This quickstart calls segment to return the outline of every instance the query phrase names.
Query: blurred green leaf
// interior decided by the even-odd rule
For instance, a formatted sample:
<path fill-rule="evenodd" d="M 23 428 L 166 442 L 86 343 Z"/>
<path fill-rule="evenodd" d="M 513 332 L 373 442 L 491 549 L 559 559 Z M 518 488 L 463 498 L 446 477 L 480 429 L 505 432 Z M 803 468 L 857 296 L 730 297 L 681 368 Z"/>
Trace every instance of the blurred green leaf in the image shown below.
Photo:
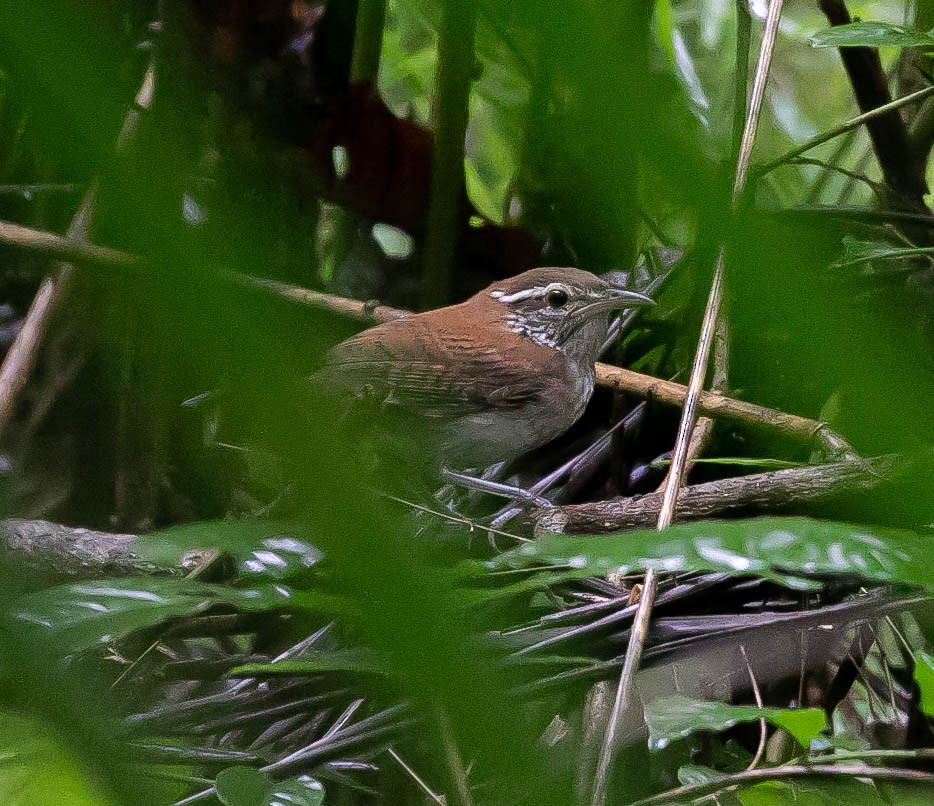
<path fill-rule="evenodd" d="M 270 782 L 267 776 L 258 770 L 247 767 L 236 766 L 227 768 L 218 773 L 215 782 L 218 800 L 226 806 L 261 806 L 266 800 L 266 795 Z"/>
<path fill-rule="evenodd" d="M 12 615 L 21 624 L 30 625 L 44 633 L 44 640 L 53 641 L 63 654 L 80 652 L 115 640 L 137 630 L 154 626 L 169 619 L 202 614 L 220 605 L 247 612 L 260 612 L 294 606 L 293 594 L 284 587 L 271 585 L 245 589 L 238 589 L 206 584 L 186 579 L 137 578 L 133 577 L 72 584 L 32 593 L 20 599 L 14 606 Z"/>
<path fill-rule="evenodd" d="M 917 651 L 914 656 L 914 678 L 918 685 L 921 696 L 921 709 L 926 715 L 934 717 L 934 656 L 924 651 Z"/>
<path fill-rule="evenodd" d="M 619 569 L 624 574 L 651 567 L 661 571 L 689 571 L 712 570 L 738 575 L 756 575 L 798 588 L 814 587 L 814 583 L 794 574 L 850 573 L 871 580 L 909 583 L 929 590 L 934 589 L 934 556 L 931 538 L 908 531 L 795 518 L 757 518 L 733 521 L 710 521 L 678 525 L 659 533 L 654 530 L 637 530 L 618 535 L 586 537 L 547 533 L 488 562 L 492 569 L 566 566 L 568 575 L 584 576 L 603 575 Z"/>
<path fill-rule="evenodd" d="M 69 751 L 56 735 L 39 721 L 7 713 L 0 713 L 0 778 L 0 801 L 6 806 L 31 806 L 35 804 L 67 804 L 71 806 L 109 806 L 113 803 L 88 776 L 87 770 Z"/>
<path fill-rule="evenodd" d="M 231 767 L 220 772 L 216 779 L 217 797 L 226 806 L 320 806 L 324 803 L 325 791 L 320 782 L 313 778 L 305 775 L 277 783 L 270 782 L 268 776 L 255 769 L 244 767 Z"/>
<path fill-rule="evenodd" d="M 819 708 L 791 709 L 729 705 L 718 702 L 695 700 L 680 696 L 672 696 L 658 699 L 648 704 L 645 709 L 646 722 L 649 729 L 649 747 L 653 750 L 665 749 L 672 741 L 684 738 L 697 731 L 722 731 L 738 723 L 758 720 L 763 718 L 788 731 L 805 749 L 826 725 L 825 713 Z"/>
<path fill-rule="evenodd" d="M 245 521 L 209 521 L 181 525 L 139 536 L 133 543 L 133 548 L 140 558 L 165 566 L 179 566 L 185 554 L 194 550 L 215 549 L 236 558 L 239 577 L 263 577 L 279 580 L 288 579 L 318 564 L 322 557 L 321 551 L 302 537 L 304 530 L 298 524 Z"/>
<path fill-rule="evenodd" d="M 925 33 L 908 27 L 882 22 L 862 21 L 834 27 L 820 31 L 811 36 L 810 42 L 813 47 L 855 47 L 862 46 L 874 48 L 885 46 L 918 47 L 934 47 L 934 31 Z"/>
<path fill-rule="evenodd" d="M 899 783 L 886 783 L 868 780 L 816 779 L 807 781 L 803 779 L 791 782 L 778 780 L 763 782 L 742 790 L 738 794 L 738 800 L 745 806 L 774 806 L 778 804 L 793 803 L 797 806 L 839 806 L 844 803 L 910 806 L 921 806 L 930 802 L 930 794 L 925 787 Z"/>

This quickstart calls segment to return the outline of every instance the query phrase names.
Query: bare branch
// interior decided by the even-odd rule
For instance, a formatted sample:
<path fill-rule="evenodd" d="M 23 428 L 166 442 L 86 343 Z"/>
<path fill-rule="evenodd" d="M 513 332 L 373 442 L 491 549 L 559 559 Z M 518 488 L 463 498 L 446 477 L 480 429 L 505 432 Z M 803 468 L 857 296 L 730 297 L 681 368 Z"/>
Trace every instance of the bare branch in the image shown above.
<path fill-rule="evenodd" d="M 906 462 L 893 454 L 864 461 L 849 461 L 787 469 L 726 479 L 685 487 L 680 495 L 675 515 L 679 520 L 692 520 L 717 515 L 738 508 L 770 508 L 826 499 L 847 492 L 872 489 L 900 474 L 908 467 Z M 537 529 L 582 535 L 617 532 L 629 529 L 650 527 L 655 523 L 662 499 L 661 493 L 653 492 L 645 495 L 583 504 L 568 505 L 538 510 L 534 514 Z"/>

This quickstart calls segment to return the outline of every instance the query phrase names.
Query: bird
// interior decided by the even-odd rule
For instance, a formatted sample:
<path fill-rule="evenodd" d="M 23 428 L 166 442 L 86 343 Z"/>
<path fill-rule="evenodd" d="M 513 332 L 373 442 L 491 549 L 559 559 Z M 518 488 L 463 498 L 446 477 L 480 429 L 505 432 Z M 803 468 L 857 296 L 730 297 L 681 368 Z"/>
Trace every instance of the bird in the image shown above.
<path fill-rule="evenodd" d="M 542 267 L 495 282 L 462 303 L 384 322 L 338 344 L 327 353 L 323 367 L 312 377 L 327 393 L 341 401 L 342 414 L 357 409 L 356 424 L 381 430 L 389 443 L 413 445 L 428 469 L 474 470 L 514 459 L 559 437 L 581 417 L 595 387 L 595 365 L 607 332 L 608 312 L 622 308 L 655 304 L 651 297 L 613 285 L 589 271 L 570 267 Z"/>

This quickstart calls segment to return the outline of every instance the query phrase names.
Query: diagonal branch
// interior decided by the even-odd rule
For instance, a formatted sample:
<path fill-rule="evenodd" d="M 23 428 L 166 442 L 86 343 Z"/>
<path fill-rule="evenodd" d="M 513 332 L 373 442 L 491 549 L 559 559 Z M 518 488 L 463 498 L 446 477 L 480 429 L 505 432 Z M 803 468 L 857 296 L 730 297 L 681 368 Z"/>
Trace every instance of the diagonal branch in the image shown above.
<path fill-rule="evenodd" d="M 25 318 L 23 325 L 0 368 L 0 435 L 4 432 L 12 416 L 17 398 L 31 376 L 39 350 L 44 340 L 52 316 L 65 292 L 73 269 L 72 263 L 65 262 L 58 265 L 55 271 L 44 279 Z M 14 243 L 21 243 L 32 238 L 31 245 L 60 258 L 119 263 L 125 258 L 121 253 L 100 247 L 88 247 L 94 205 L 97 194 L 97 183 L 93 182 L 86 193 L 78 210 L 71 222 L 65 237 L 44 233 L 37 240 L 36 231 L 10 224 L 3 224 L 0 233 Z M 126 146 L 135 133 L 138 124 L 140 109 L 147 109 L 151 103 L 154 81 L 153 68 L 150 64 L 135 100 L 135 104 L 126 117 L 117 142 L 118 151 Z"/>
<path fill-rule="evenodd" d="M 697 404 L 699 413 L 778 433 L 792 440 L 810 444 L 815 441 L 819 447 L 833 457 L 855 457 L 853 449 L 825 423 L 740 400 L 715 392 L 701 391 Z M 143 259 L 125 252 L 0 220 L 0 242 L 66 259 L 69 263 L 84 264 L 122 270 L 147 270 L 147 264 Z M 329 312 L 368 324 L 375 324 L 410 315 L 407 311 L 369 301 L 365 302 L 271 280 L 228 271 L 220 275 L 222 280 L 271 293 L 288 301 Z M 687 386 L 599 362 L 596 366 L 596 382 L 598 386 L 623 392 L 669 405 L 683 406 L 688 391 Z"/>

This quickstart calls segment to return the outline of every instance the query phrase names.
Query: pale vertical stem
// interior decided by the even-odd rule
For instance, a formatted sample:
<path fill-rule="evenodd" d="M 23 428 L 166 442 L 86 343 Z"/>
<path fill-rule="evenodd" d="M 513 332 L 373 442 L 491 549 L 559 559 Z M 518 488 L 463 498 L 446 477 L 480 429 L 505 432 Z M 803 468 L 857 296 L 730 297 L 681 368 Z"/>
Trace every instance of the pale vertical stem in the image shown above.
<path fill-rule="evenodd" d="M 699 340 L 665 489 L 657 526 L 659 532 L 670 525 L 682 480 L 692 433 L 697 417 L 697 403 L 702 390 L 722 300 L 724 249 L 720 246 Z M 626 656 L 595 779 L 592 806 L 604 805 L 611 763 L 618 739 L 618 726 L 630 700 L 634 677 L 640 661 L 657 587 L 657 572 L 649 568 L 645 576 L 643 592 L 630 634 Z M 744 187 L 783 4 L 783 0 L 772 0 L 769 6 L 754 78 L 754 82 L 739 151 L 733 189 L 734 206 Z"/>
<path fill-rule="evenodd" d="M 718 255 L 712 284 L 704 314 L 701 331 L 694 359 L 670 468 L 666 478 L 657 527 L 660 532 L 668 527 L 672 520 L 688 456 L 688 448 L 698 413 L 697 407 L 706 376 L 708 362 L 722 299 L 724 250 L 721 245 Z"/>
<path fill-rule="evenodd" d="M 609 779 L 609 771 L 616 748 L 620 723 L 628 707 L 631 697 L 632 687 L 631 683 L 641 661 L 641 656 L 651 617 L 651 607 L 643 607 L 642 603 L 654 601 L 657 584 L 657 575 L 651 568 L 645 575 L 639 608 L 636 613 L 630 632 L 630 637 L 612 711 L 607 726 L 606 734 L 597 767 L 591 802 L 592 806 L 602 806 L 606 798 L 606 789 Z"/>
<path fill-rule="evenodd" d="M 734 198 L 741 193 L 745 184 L 749 162 L 756 134 L 767 78 L 769 72 L 784 0 L 772 0 L 768 10 L 754 80 L 748 113 L 739 152 L 734 184 Z"/>
<path fill-rule="evenodd" d="M 748 97 L 748 66 L 751 37 L 751 16 L 748 5 L 749 0 L 735 0 L 736 18 L 736 54 L 734 98 L 733 105 L 733 119 L 731 135 L 732 148 L 731 157 L 736 158 L 740 150 L 742 133 L 745 125 Z"/>

